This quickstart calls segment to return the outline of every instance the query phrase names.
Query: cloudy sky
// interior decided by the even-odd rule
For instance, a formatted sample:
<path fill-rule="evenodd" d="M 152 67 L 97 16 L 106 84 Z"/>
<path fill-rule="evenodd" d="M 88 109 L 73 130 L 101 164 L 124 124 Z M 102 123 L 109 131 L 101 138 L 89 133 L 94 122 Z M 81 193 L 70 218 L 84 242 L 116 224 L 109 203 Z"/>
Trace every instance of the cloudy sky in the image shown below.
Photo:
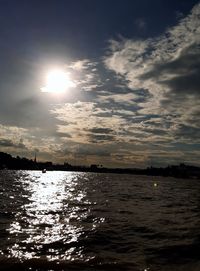
<path fill-rule="evenodd" d="M 0 0 L 0 151 L 31 158 L 37 153 L 38 160 L 50 160 L 54 162 L 68 162 L 74 164 L 86 164 L 97 163 L 106 166 L 130 167 L 161 166 L 183 162 L 200 166 L 200 14 L 200 2 L 191 0 L 150 0 L 63 0 L 56 1 L 46 0 L 40 1 Z M 68 85 L 63 93 L 59 91 L 60 83 L 54 84 L 55 91 L 48 91 L 48 74 L 56 69 L 67 75 Z"/>

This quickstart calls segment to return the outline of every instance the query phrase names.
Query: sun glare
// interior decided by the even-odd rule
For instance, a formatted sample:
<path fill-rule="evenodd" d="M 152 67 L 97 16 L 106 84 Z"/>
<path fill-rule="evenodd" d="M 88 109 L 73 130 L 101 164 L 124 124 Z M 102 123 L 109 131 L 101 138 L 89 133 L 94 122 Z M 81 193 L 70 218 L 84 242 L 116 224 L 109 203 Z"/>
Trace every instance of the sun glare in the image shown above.
<path fill-rule="evenodd" d="M 47 76 L 46 81 L 46 85 L 43 87 L 41 89 L 42 92 L 57 93 L 62 93 L 66 91 L 68 89 L 72 87 L 75 87 L 75 83 L 71 80 L 68 74 L 62 70 L 60 70 L 56 69 L 58 70 L 53 70 L 48 73 Z"/>

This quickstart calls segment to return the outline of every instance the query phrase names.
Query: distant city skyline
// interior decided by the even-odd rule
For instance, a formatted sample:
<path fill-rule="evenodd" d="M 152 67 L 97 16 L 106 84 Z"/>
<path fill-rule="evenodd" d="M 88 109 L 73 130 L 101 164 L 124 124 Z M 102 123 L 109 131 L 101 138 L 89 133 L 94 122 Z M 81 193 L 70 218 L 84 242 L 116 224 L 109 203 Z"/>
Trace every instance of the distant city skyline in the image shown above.
<path fill-rule="evenodd" d="M 33 159 L 37 156 L 37 160 L 86 165 L 101 164 L 107 167 L 145 167 L 184 163 L 200 166 L 200 46 L 200 2 L 183 0 L 166 1 L 128 0 L 106 1 L 78 0 L 10 1 L 1 0 L 0 5 L 0 72 L 0 151 Z"/>

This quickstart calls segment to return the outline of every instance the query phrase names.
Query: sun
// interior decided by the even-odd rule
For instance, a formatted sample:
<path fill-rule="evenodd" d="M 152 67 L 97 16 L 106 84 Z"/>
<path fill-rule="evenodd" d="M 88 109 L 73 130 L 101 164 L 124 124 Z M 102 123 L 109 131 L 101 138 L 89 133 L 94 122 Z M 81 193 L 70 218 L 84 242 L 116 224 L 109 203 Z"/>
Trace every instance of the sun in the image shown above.
<path fill-rule="evenodd" d="M 46 78 L 46 85 L 43 87 L 41 89 L 42 92 L 57 93 L 62 93 L 66 91 L 68 89 L 72 87 L 75 87 L 75 83 L 70 79 L 69 74 L 62 70 L 56 69 L 55 69 L 48 72 Z"/>

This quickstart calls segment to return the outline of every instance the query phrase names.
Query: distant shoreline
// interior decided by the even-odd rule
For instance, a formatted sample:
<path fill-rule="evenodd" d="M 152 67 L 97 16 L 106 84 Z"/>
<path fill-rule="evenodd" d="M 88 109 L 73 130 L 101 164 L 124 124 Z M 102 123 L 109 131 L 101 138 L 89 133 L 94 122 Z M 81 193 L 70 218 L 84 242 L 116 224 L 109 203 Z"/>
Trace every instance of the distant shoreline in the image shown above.
<path fill-rule="evenodd" d="M 47 172 L 56 171 L 75 172 L 94 173 L 106 174 L 104 173 L 112 174 L 130 175 L 143 176 L 168 177 L 184 179 L 195 179 L 200 180 L 200 175 L 196 176 L 197 175 L 179 174 L 173 174 L 175 175 L 158 173 L 157 174 L 156 170 L 162 170 L 166 168 L 153 168 L 153 171 L 147 173 L 148 169 L 140 169 L 136 172 L 134 169 L 129 171 L 129 169 L 117 169 L 97 170 L 89 170 L 91 169 L 84 170 L 80 168 L 81 169 L 47 169 L 46 173 Z M 26 170 L 37 171 L 41 172 L 43 170 L 41 169 L 20 168 L 3 168 L 5 169 L 0 168 L 0 173 L 1 171 L 10 170 Z"/>
<path fill-rule="evenodd" d="M 39 162 L 28 159 L 27 158 L 13 157 L 9 154 L 0 151 L 0 170 L 6 169 L 11 170 L 38 170 L 42 171 L 44 168 L 48 171 L 68 171 L 85 172 L 104 173 L 127 174 L 136 175 L 159 176 L 168 177 L 185 178 L 200 179 L 200 167 L 189 165 L 182 164 L 176 165 L 171 165 L 164 168 L 162 167 L 158 168 L 154 167 L 149 167 L 145 169 L 133 168 L 108 168 L 94 164 L 90 166 L 74 166 L 67 163 L 62 164 L 54 164 L 51 162 Z"/>

